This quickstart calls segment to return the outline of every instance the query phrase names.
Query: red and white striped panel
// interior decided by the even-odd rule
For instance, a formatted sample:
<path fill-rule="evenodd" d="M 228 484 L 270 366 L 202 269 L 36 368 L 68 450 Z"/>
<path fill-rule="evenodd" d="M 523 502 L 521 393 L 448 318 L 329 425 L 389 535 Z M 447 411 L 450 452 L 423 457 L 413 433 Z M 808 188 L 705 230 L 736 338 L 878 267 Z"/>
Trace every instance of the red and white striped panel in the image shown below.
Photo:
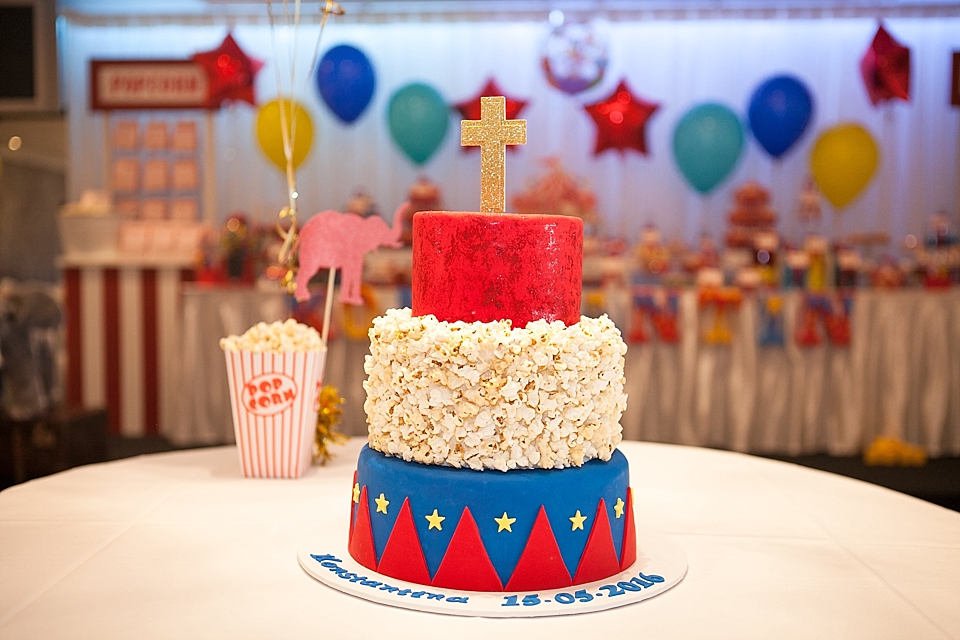
<path fill-rule="evenodd" d="M 67 266 L 64 271 L 67 324 L 67 400 L 72 405 L 90 407 L 108 407 L 111 433 L 126 436 L 155 436 L 176 417 L 177 369 L 181 329 L 180 324 L 181 284 L 192 279 L 192 271 L 180 267 L 96 266 Z"/>

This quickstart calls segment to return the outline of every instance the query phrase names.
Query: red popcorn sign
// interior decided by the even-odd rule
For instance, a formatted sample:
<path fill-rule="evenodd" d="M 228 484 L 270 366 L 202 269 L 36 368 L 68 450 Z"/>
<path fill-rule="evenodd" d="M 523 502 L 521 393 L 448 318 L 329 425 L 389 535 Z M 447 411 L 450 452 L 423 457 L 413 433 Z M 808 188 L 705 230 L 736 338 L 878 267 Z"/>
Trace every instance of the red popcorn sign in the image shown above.
<path fill-rule="evenodd" d="M 298 390 L 296 383 L 290 377 L 278 372 L 259 375 L 244 383 L 242 398 L 243 405 L 252 413 L 259 416 L 270 416 L 285 410 L 290 407 L 297 396 Z"/>

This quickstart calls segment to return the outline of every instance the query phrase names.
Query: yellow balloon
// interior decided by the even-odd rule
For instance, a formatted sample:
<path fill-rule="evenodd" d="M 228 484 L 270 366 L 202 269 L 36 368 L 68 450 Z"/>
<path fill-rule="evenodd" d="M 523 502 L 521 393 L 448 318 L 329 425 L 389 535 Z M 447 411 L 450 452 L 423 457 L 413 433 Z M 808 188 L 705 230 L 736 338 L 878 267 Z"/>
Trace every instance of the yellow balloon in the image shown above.
<path fill-rule="evenodd" d="M 279 101 L 275 100 L 264 105 L 259 109 L 256 126 L 258 140 L 262 149 L 270 161 L 278 167 L 282 172 L 286 172 L 286 159 L 284 154 Z M 293 130 L 292 160 L 294 168 L 298 167 L 305 159 L 311 147 L 313 138 L 313 125 L 309 115 L 303 105 L 289 100 L 284 100 L 288 127 L 293 126 L 293 114 L 295 113 L 295 130 Z"/>
<path fill-rule="evenodd" d="M 871 134 L 861 126 L 856 124 L 844 124 L 825 130 L 817 140 L 810 155 L 810 166 L 813 177 L 822 193 L 836 208 L 840 209 L 852 202 L 870 181 L 877 167 L 879 158 L 879 150 Z"/>

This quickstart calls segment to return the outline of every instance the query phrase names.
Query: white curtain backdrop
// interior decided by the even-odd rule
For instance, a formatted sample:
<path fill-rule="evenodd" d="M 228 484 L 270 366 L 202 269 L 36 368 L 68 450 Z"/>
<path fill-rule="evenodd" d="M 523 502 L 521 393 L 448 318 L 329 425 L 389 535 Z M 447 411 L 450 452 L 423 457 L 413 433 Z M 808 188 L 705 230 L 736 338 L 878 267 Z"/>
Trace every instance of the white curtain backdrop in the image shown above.
<path fill-rule="evenodd" d="M 940 210 L 958 213 L 959 109 L 949 107 L 951 51 L 960 49 L 960 18 L 888 18 L 887 30 L 912 49 L 912 102 L 872 108 L 859 76 L 858 63 L 877 29 L 876 20 L 863 18 L 752 20 L 653 20 L 605 24 L 611 44 L 611 64 L 602 84 L 590 93 L 571 97 L 548 86 L 539 65 L 540 48 L 549 29 L 547 23 L 454 22 L 327 25 L 321 51 L 345 42 L 364 50 L 375 68 L 377 85 L 372 104 L 354 125 L 342 125 L 321 102 L 312 79 L 305 78 L 318 26 L 301 26 L 297 59 L 299 100 L 306 104 L 319 135 L 298 174 L 302 213 L 343 207 L 355 189 L 366 189 L 388 216 L 420 173 L 441 185 L 446 209 L 475 210 L 479 207 L 479 153 L 461 153 L 455 113 L 441 148 L 422 168 L 413 165 L 391 141 L 385 114 L 391 94 L 409 82 L 421 81 L 436 87 L 449 104 L 474 96 L 491 76 L 509 96 L 530 100 L 521 116 L 528 120 L 528 145 L 508 157 L 507 198 L 541 170 L 540 159 L 558 155 L 569 172 L 586 178 L 597 193 L 606 233 L 634 240 L 644 223 L 657 223 L 666 236 L 693 240 L 702 232 L 721 234 L 734 187 L 751 178 L 771 188 L 783 236 L 799 241 L 808 231 L 832 235 L 887 230 L 897 244 L 904 234 L 923 232 L 928 217 Z M 816 101 L 813 121 L 799 144 L 776 163 L 749 136 L 740 163 L 728 180 L 705 198 L 686 184 L 673 160 L 671 141 L 676 123 L 687 110 L 704 101 L 724 102 L 744 119 L 751 93 L 765 78 L 785 71 L 805 81 Z M 104 187 L 104 116 L 89 111 L 88 64 L 91 58 L 179 58 L 216 47 L 228 30 L 220 25 L 88 26 L 67 22 L 62 30 L 65 88 L 69 112 L 70 151 L 68 197 L 76 198 L 84 188 Z M 882 149 L 878 173 L 859 199 L 838 215 L 826 203 L 822 222 L 805 225 L 796 216 L 799 192 L 808 170 L 808 154 L 820 131 L 849 120 L 864 124 Z M 271 220 L 286 200 L 280 172 L 262 156 L 254 132 L 257 108 L 241 102 L 215 114 L 217 220 L 238 209 L 264 221 Z M 606 97 L 622 77 L 637 95 L 662 104 L 647 127 L 649 155 L 608 153 L 593 157 L 594 125 L 581 106 Z M 256 96 L 261 105 L 275 98 L 277 61 L 287 68 L 288 34 L 279 32 L 279 58 L 274 51 L 267 25 L 237 25 L 232 31 L 241 48 L 268 63 L 257 79 Z M 149 117 L 176 117 L 159 112 Z"/>
<path fill-rule="evenodd" d="M 785 347 L 758 347 L 759 300 L 748 293 L 737 311 L 730 311 L 727 325 L 734 337 L 730 345 L 710 345 L 701 340 L 704 316 L 698 308 L 696 291 L 686 290 L 679 299 L 680 343 L 629 343 L 625 365 L 627 408 L 621 419 L 624 439 L 718 447 L 745 452 L 794 456 L 825 452 L 846 456 L 860 454 L 880 435 L 923 447 L 930 457 L 960 455 L 960 292 L 858 290 L 853 297 L 849 346 L 799 347 L 793 338 L 804 293 L 794 289 L 784 295 Z M 177 390 L 178 414 L 160 427 L 162 435 L 183 446 L 233 442 L 230 402 L 218 337 L 238 332 L 259 319 L 270 321 L 285 315 L 285 295 L 278 291 L 218 290 L 190 287 L 184 298 L 183 341 L 173 359 L 182 367 L 181 386 Z M 366 435 L 364 358 L 370 349 L 367 340 L 340 339 L 330 342 L 324 383 L 334 384 L 345 399 L 340 430 L 350 435 Z M 612 288 L 605 292 L 613 320 L 629 336 L 629 290 Z M 378 312 L 401 305 L 397 287 L 374 287 Z M 343 322 L 335 311 L 334 327 Z"/>

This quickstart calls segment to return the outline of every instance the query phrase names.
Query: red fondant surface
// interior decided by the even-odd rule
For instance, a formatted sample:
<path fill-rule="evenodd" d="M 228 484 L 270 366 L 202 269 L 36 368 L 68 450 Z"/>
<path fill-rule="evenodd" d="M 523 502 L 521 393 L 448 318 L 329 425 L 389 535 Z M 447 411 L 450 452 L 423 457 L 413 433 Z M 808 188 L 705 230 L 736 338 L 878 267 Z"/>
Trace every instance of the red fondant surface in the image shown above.
<path fill-rule="evenodd" d="M 422 584 L 430 584 L 430 576 L 420 543 L 409 504 L 409 499 L 405 498 L 395 524 L 380 559 L 377 569 L 379 573 L 402 580 Z"/>
<path fill-rule="evenodd" d="M 623 537 L 623 542 L 621 550 L 620 569 L 625 570 L 634 564 L 637 558 L 636 539 L 636 535 L 632 503 L 632 488 L 628 488 L 624 517 L 626 518 Z"/>
<path fill-rule="evenodd" d="M 571 585 L 572 581 L 564 563 L 562 556 L 543 507 L 541 506 L 532 531 L 515 569 L 506 586 L 507 591 L 526 591 L 567 587 Z"/>
<path fill-rule="evenodd" d="M 568 325 L 578 323 L 580 316 L 583 224 L 579 218 L 567 216 L 448 212 L 420 212 L 414 215 L 413 233 L 412 313 L 416 315 L 434 314 L 441 321 L 489 322 L 509 318 L 515 327 L 524 327 L 532 320 L 562 321 Z"/>
<path fill-rule="evenodd" d="M 366 487 L 364 486 L 361 490 L 359 505 L 352 534 L 349 540 L 348 549 L 352 557 L 363 566 L 374 571 L 377 570 L 376 556 L 371 526 Z"/>
<path fill-rule="evenodd" d="M 470 591 L 497 591 L 503 589 L 500 580 L 482 542 L 477 526 L 469 508 L 465 507 L 460 520 L 432 582 L 433 586 Z"/>
<path fill-rule="evenodd" d="M 620 565 L 615 548 L 605 501 L 601 498 L 587 542 L 579 563 L 573 582 L 579 584 L 603 579 L 611 576 L 619 572 Z"/>

